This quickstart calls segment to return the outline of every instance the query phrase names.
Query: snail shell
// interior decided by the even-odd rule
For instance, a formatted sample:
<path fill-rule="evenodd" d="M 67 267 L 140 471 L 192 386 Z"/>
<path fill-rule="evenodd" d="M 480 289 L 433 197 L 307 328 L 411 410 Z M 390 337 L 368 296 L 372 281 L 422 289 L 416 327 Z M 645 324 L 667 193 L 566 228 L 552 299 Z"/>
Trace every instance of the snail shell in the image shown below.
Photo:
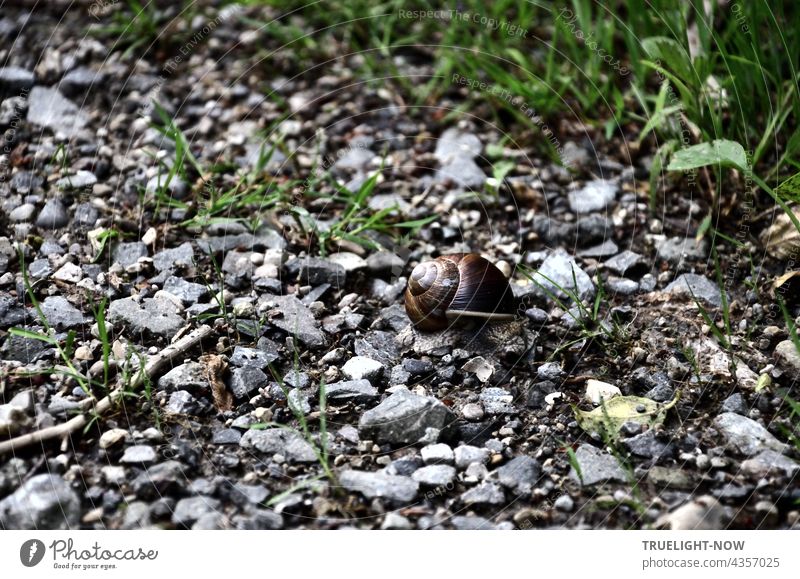
<path fill-rule="evenodd" d="M 462 318 L 477 318 L 493 321 L 514 319 L 514 298 L 507 279 L 499 269 L 490 262 L 476 253 L 446 255 L 419 264 L 412 271 L 405 294 L 405 305 L 407 314 L 416 328 L 420 330 L 431 331 L 445 329 L 455 320 Z"/>

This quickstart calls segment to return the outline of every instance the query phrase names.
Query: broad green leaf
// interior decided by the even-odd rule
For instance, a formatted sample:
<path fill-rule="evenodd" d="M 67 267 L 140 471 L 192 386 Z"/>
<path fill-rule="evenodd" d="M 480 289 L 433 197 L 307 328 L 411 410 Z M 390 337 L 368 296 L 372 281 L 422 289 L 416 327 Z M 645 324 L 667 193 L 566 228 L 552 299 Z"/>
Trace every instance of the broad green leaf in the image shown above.
<path fill-rule="evenodd" d="M 697 82 L 695 73 L 688 52 L 676 41 L 670 38 L 664 37 L 652 37 L 642 40 L 642 47 L 651 59 L 662 62 L 661 64 L 671 70 L 689 84 L 696 84 Z"/>
<path fill-rule="evenodd" d="M 667 169 L 671 171 L 682 171 L 712 165 L 717 165 L 744 170 L 749 169 L 745 150 L 738 142 L 727 140 L 715 140 L 709 143 L 702 143 L 676 151 L 673 155 Z"/>
<path fill-rule="evenodd" d="M 626 422 L 634 422 L 652 427 L 663 422 L 667 411 L 676 404 L 679 398 L 679 393 L 676 393 L 675 399 L 666 404 L 658 403 L 648 398 L 633 396 L 618 396 L 604 402 L 601 406 L 590 411 L 584 411 L 577 408 L 573 408 L 578 423 L 586 433 L 603 433 L 616 434 Z"/>

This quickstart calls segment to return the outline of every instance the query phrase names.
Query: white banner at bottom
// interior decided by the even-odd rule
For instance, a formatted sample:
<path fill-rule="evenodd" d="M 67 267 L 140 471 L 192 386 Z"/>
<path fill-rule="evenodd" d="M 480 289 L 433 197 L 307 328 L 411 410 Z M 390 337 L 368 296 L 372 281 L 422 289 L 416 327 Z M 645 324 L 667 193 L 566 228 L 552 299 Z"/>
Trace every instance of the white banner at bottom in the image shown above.
<path fill-rule="evenodd" d="M 373 578 L 388 571 L 419 571 L 421 576 L 500 577 L 510 571 L 533 577 L 549 572 L 571 577 L 608 572 L 612 577 L 674 577 L 677 571 L 682 579 L 692 577 L 731 579 L 737 577 L 796 578 L 800 569 L 799 533 L 790 531 L 689 531 L 685 532 L 631 531 L 349 531 L 0 531 L 0 578 L 86 577 L 131 578 L 177 576 L 188 573 L 202 573 L 203 577 L 255 576 L 264 577 L 301 577 L 317 575 L 327 578 Z"/>

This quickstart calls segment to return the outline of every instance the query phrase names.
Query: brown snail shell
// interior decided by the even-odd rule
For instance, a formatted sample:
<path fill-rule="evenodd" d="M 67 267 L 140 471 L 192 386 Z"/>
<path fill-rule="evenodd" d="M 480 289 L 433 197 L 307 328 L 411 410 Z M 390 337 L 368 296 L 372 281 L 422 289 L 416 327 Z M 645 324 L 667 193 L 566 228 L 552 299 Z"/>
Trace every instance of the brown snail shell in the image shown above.
<path fill-rule="evenodd" d="M 406 311 L 414 326 L 419 330 L 432 331 L 444 329 L 460 318 L 477 318 L 489 321 L 513 320 L 515 309 L 513 294 L 507 279 L 499 269 L 480 255 L 469 253 L 446 255 L 419 264 L 412 271 L 405 294 Z"/>

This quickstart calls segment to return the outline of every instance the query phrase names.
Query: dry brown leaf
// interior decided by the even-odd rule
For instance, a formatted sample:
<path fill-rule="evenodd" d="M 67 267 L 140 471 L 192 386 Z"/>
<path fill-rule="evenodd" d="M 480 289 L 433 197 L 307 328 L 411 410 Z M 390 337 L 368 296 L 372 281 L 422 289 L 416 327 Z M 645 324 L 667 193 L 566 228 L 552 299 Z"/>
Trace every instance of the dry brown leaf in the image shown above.
<path fill-rule="evenodd" d="M 231 410 L 233 405 L 233 395 L 227 388 L 222 378 L 227 368 L 227 364 L 221 356 L 213 354 L 207 354 L 200 357 L 199 361 L 204 366 L 207 378 L 211 386 L 214 403 L 218 410 L 222 412 Z"/>
<path fill-rule="evenodd" d="M 771 226 L 762 232 L 760 236 L 760 240 L 769 254 L 778 259 L 787 259 L 793 254 L 800 257 L 800 233 L 786 213 L 780 213 L 775 219 Z M 796 218 L 800 219 L 800 208 L 794 207 L 793 211 Z"/>

